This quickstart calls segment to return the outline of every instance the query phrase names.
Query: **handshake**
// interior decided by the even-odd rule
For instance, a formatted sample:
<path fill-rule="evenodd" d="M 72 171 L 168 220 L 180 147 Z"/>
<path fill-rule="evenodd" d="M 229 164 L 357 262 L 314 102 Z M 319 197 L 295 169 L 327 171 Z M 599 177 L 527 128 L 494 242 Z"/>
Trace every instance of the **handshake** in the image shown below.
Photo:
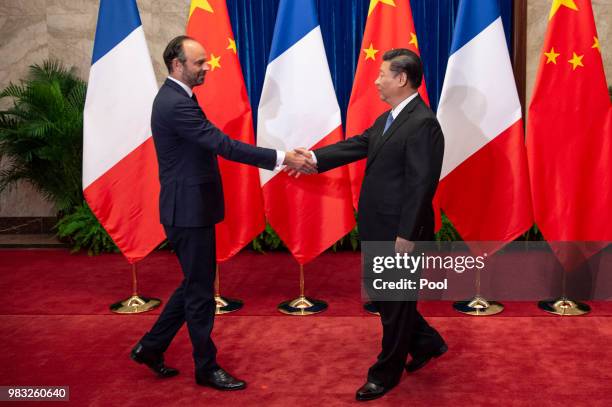
<path fill-rule="evenodd" d="M 288 173 L 288 175 L 297 178 L 302 174 L 314 174 L 318 173 L 317 165 L 316 164 L 313 153 L 305 148 L 300 147 L 285 153 L 285 158 L 283 162 L 286 167 L 282 170 Z"/>

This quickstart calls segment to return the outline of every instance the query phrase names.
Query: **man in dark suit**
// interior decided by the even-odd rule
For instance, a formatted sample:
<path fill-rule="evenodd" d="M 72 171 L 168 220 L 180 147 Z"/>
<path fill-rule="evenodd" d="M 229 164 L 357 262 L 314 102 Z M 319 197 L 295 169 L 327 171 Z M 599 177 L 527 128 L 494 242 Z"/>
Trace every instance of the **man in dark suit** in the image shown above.
<path fill-rule="evenodd" d="M 211 337 L 215 313 L 214 286 L 216 260 L 215 239 L 215 225 L 224 218 L 224 200 L 217 154 L 227 159 L 271 170 L 282 165 L 312 173 L 315 167 L 309 160 L 294 152 L 283 152 L 253 146 L 233 140 L 223 133 L 210 122 L 198 104 L 192 88 L 203 83 L 208 68 L 205 49 L 196 41 L 184 35 L 171 40 L 164 52 L 164 61 L 169 71 L 169 76 L 159 91 L 153 103 L 151 127 L 158 160 L 161 187 L 159 201 L 161 222 L 180 262 L 184 278 L 167 303 L 159 318 L 131 352 L 132 360 L 146 365 L 161 377 L 177 376 L 178 371 L 165 365 L 163 355 L 181 326 L 186 322 L 193 348 L 196 383 L 222 390 L 236 390 L 245 388 L 246 383 L 231 376 L 216 364 L 216 349 Z"/>
<path fill-rule="evenodd" d="M 417 90 L 422 80 L 422 62 L 416 54 L 406 49 L 393 49 L 384 54 L 376 85 L 382 100 L 389 104 L 392 109 L 384 113 L 363 134 L 311 152 L 303 149 L 295 150 L 316 161 L 319 173 L 365 158 L 367 162 L 358 206 L 358 222 L 361 241 L 394 241 L 396 253 L 409 253 L 414 249 L 414 241 L 434 240 L 434 216 L 432 201 L 440 176 L 444 147 L 444 138 L 439 124 L 434 114 L 418 95 Z M 376 301 L 383 328 L 382 350 L 376 363 L 369 368 L 367 383 L 356 392 L 357 400 L 372 400 L 383 395 L 398 383 L 404 368 L 409 372 L 416 371 L 434 357 L 438 357 L 447 350 L 444 340 L 425 320 L 417 310 L 416 301 Z M 406 365 L 408 353 L 413 357 Z"/>

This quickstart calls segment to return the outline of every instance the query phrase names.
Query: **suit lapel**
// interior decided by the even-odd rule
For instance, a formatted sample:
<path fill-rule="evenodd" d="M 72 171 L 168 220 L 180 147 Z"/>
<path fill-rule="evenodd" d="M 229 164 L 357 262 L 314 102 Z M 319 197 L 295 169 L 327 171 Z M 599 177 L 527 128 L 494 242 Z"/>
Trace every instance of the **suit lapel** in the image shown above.
<path fill-rule="evenodd" d="M 385 133 L 384 129 L 386 125 L 386 121 L 389 115 L 391 115 L 391 111 L 388 111 L 384 121 L 382 123 L 382 127 L 379 127 L 379 128 L 375 136 L 373 152 L 377 151 L 380 145 L 383 141 L 385 137 Z M 387 130 L 389 132 L 395 121 L 395 119 L 391 124 Z"/>
<path fill-rule="evenodd" d="M 366 164 L 366 169 L 368 168 L 377 156 L 386 142 L 392 137 L 394 132 L 406 121 L 409 119 L 411 113 L 422 98 L 418 95 L 410 102 L 403 108 L 398 117 L 394 120 L 387 130 L 387 132 L 383 133 L 384 129 L 384 126 L 382 127 L 380 132 L 377 136 L 377 140 L 373 151 Z M 391 111 L 388 113 L 391 114 Z"/>
<path fill-rule="evenodd" d="M 195 93 L 194 92 L 191 98 L 186 91 L 180 85 L 173 81 L 169 79 L 165 79 L 164 86 L 169 86 L 180 94 L 193 101 L 198 107 L 206 119 L 206 115 L 200 105 L 196 97 Z"/>

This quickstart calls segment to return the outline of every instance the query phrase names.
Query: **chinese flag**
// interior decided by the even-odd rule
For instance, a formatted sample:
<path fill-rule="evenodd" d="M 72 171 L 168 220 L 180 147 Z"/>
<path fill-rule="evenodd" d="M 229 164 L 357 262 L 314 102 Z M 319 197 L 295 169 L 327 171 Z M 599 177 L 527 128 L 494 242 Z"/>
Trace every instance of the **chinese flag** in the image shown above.
<path fill-rule="evenodd" d="M 535 86 L 528 112 L 527 145 L 535 219 L 545 238 L 550 241 L 612 241 L 612 113 L 602 61 L 601 52 L 590 0 L 554 0 L 552 6 Z"/>
<path fill-rule="evenodd" d="M 376 118 L 386 111 L 390 109 L 389 105 L 380 100 L 378 92 L 374 84 L 379 72 L 383 54 L 393 48 L 407 48 L 419 54 L 417 38 L 409 0 L 370 0 L 369 10 L 350 100 L 347 112 L 346 134 L 347 138 L 359 135 L 372 125 Z M 353 204 L 357 209 L 361 186 L 363 180 L 366 160 L 364 159 L 349 165 Z M 424 101 L 429 104 L 424 80 L 418 91 Z"/>
<path fill-rule="evenodd" d="M 208 53 L 210 69 L 205 84 L 194 89 L 201 107 L 211 121 L 226 134 L 233 138 L 254 145 L 254 132 L 251 111 L 227 9 L 225 0 L 192 0 L 186 34 L 202 43 Z M 263 200 L 257 168 L 219 158 L 219 163 L 223 182 L 225 201 L 225 220 L 216 226 L 216 243 L 217 261 L 221 262 L 230 258 L 239 251 L 264 229 L 265 225 L 263 206 Z"/>

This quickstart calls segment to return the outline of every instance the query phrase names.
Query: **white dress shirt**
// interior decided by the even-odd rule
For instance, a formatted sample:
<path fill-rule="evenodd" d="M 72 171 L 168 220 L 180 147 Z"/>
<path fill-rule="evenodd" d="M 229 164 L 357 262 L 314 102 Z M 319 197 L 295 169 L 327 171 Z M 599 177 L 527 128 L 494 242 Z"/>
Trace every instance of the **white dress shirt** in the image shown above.
<path fill-rule="evenodd" d="M 418 91 L 409 96 L 401 102 L 394 108 L 391 110 L 391 114 L 394 120 L 397 118 L 397 117 L 408 103 L 414 99 L 418 95 Z"/>
<path fill-rule="evenodd" d="M 182 89 L 186 91 L 190 98 L 193 96 L 193 92 L 191 88 L 179 80 L 175 79 L 174 77 L 168 76 L 167 79 L 169 79 L 178 84 Z"/>

